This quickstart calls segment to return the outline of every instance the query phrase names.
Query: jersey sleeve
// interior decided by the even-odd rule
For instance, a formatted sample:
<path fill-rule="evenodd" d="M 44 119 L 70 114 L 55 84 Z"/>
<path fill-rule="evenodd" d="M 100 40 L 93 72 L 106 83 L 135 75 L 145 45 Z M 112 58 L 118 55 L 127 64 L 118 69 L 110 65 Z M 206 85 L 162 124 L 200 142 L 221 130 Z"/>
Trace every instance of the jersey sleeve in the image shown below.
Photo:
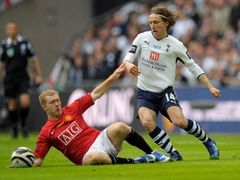
<path fill-rule="evenodd" d="M 134 40 L 132 44 L 130 49 L 126 55 L 124 59 L 125 60 L 133 63 L 134 61 L 140 53 L 141 49 L 141 34 L 139 34 Z"/>
<path fill-rule="evenodd" d="M 194 58 L 193 60 L 189 54 L 188 55 L 187 49 L 182 43 L 178 43 L 180 44 L 177 47 L 177 59 L 178 59 L 186 65 L 186 66 L 195 77 L 196 78 L 198 78 L 200 75 L 205 73 L 199 65 L 195 63 Z"/>
<path fill-rule="evenodd" d="M 90 93 L 89 93 L 85 95 L 76 100 L 68 106 L 67 107 L 71 109 L 71 111 L 77 112 L 82 114 L 83 113 L 90 107 L 94 104 L 94 102 Z"/>
<path fill-rule="evenodd" d="M 28 57 L 29 57 L 33 59 L 36 55 L 35 51 L 33 49 L 32 45 L 30 41 L 26 41 L 27 49 L 27 53 Z"/>
<path fill-rule="evenodd" d="M 36 147 L 34 153 L 35 158 L 39 158 L 44 159 L 49 150 L 51 146 L 46 137 L 44 134 L 44 132 L 42 129 L 39 135 L 36 143 Z"/>
<path fill-rule="evenodd" d="M 1 64 L 4 60 L 3 55 L 4 57 L 3 53 L 4 55 L 2 43 L 0 46 L 0 62 Z"/>

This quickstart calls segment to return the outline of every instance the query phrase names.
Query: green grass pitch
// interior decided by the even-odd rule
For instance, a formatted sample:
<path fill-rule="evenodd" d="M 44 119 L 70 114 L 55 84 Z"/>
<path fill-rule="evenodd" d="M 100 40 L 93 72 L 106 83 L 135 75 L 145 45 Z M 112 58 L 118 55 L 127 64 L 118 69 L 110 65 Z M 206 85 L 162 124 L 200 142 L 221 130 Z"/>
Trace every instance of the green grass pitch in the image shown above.
<path fill-rule="evenodd" d="M 185 180 L 200 179 L 208 179 L 215 180 L 226 179 L 228 180 L 233 179 L 235 180 L 240 179 L 240 134 L 236 135 L 218 134 L 210 134 L 216 141 L 220 150 L 220 160 L 209 160 L 208 152 L 202 144 L 195 138 L 189 135 L 178 135 L 170 134 L 171 139 L 176 148 L 180 151 L 185 161 L 178 162 L 158 163 L 143 164 L 121 165 L 88 166 L 76 166 L 66 159 L 63 155 L 53 148 L 50 151 L 46 158 L 42 167 L 26 168 L 6 168 L 10 163 L 11 152 L 18 146 L 25 146 L 34 149 L 36 137 L 36 134 L 32 134 L 28 140 L 21 138 L 17 140 L 12 140 L 9 134 L 0 133 L 0 180 L 5 180 L 14 179 L 35 180 L 39 179 L 44 180 L 58 180 L 63 179 L 67 180 L 82 179 L 98 180 L 101 179 L 105 180 L 109 179 L 113 180 L 118 179 L 150 180 L 155 179 L 162 180 L 181 179 Z M 125 157 L 135 157 L 143 154 L 140 150 L 125 143 L 123 143 L 122 151 L 118 156 Z M 148 136 L 144 135 L 144 137 L 154 149 L 159 149 L 149 138 Z"/>

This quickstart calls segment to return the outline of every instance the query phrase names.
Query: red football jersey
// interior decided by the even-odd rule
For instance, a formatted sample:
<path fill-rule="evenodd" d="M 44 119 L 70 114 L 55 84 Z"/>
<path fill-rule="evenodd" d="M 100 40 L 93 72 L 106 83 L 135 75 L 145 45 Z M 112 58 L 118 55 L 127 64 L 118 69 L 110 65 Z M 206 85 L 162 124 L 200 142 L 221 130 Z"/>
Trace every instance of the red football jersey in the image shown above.
<path fill-rule="evenodd" d="M 76 164 L 79 165 L 82 163 L 82 159 L 84 155 L 88 150 L 95 140 L 100 133 L 97 129 L 89 127 L 82 117 L 82 115 L 88 108 L 94 104 L 94 102 L 90 94 L 88 94 L 78 99 L 68 106 L 63 107 L 63 112 L 61 118 L 58 120 L 48 120 L 41 130 L 37 140 L 36 147 L 34 154 L 36 158 L 44 159 L 50 148 L 52 146 L 60 151 L 69 159 Z"/>

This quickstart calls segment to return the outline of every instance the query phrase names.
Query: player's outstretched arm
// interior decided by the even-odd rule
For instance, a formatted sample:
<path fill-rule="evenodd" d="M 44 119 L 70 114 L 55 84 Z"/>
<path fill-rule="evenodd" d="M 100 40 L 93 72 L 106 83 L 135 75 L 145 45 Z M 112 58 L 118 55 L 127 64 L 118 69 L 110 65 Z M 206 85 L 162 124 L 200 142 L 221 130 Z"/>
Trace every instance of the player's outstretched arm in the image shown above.
<path fill-rule="evenodd" d="M 36 57 L 33 62 L 34 76 L 34 80 L 36 85 L 40 85 L 42 82 L 41 67 L 39 59 Z"/>
<path fill-rule="evenodd" d="M 36 167 L 41 166 L 43 161 L 43 159 L 39 158 L 35 158 L 34 163 L 34 165 L 32 166 Z"/>
<path fill-rule="evenodd" d="M 119 77 L 123 74 L 126 69 L 126 68 L 125 64 L 121 64 L 108 78 L 94 89 L 91 93 L 91 95 L 94 101 L 98 99 L 105 93 L 112 83 L 114 81 L 118 79 L 119 79 Z"/>
<path fill-rule="evenodd" d="M 0 62 L 0 78 L 2 73 L 2 72 L 4 68 L 4 64 Z"/>
<path fill-rule="evenodd" d="M 215 88 L 210 82 L 206 74 L 203 74 L 199 76 L 199 80 L 206 86 L 211 94 L 215 97 L 219 97 L 221 93 L 219 89 Z"/>

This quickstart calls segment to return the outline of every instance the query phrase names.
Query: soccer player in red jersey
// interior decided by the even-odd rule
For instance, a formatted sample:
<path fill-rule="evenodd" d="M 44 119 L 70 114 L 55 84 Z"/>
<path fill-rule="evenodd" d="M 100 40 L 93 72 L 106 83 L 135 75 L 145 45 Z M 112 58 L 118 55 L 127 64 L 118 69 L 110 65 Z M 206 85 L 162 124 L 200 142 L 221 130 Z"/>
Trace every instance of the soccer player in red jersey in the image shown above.
<path fill-rule="evenodd" d="M 155 161 L 166 162 L 170 158 L 156 151 L 153 151 L 141 136 L 134 131 L 130 126 L 122 122 L 116 122 L 110 125 L 102 131 L 96 129 L 88 126 L 84 120 L 82 115 L 87 109 L 93 105 L 95 101 L 103 95 L 109 87 L 113 81 L 117 80 L 126 69 L 125 64 L 122 64 L 103 82 L 91 92 L 81 97 L 68 106 L 61 108 L 61 101 L 58 92 L 51 90 L 46 90 L 41 93 L 39 97 L 40 104 L 47 115 L 48 119 L 46 123 L 41 130 L 37 140 L 35 152 L 34 151 L 35 159 L 34 166 L 40 166 L 52 145 L 54 147 L 60 151 L 70 160 L 77 165 L 109 164 L 137 163 L 144 162 Z M 125 140 L 132 145 L 137 147 L 147 154 L 139 158 L 124 158 L 116 157 L 121 148 L 121 144 Z"/>

